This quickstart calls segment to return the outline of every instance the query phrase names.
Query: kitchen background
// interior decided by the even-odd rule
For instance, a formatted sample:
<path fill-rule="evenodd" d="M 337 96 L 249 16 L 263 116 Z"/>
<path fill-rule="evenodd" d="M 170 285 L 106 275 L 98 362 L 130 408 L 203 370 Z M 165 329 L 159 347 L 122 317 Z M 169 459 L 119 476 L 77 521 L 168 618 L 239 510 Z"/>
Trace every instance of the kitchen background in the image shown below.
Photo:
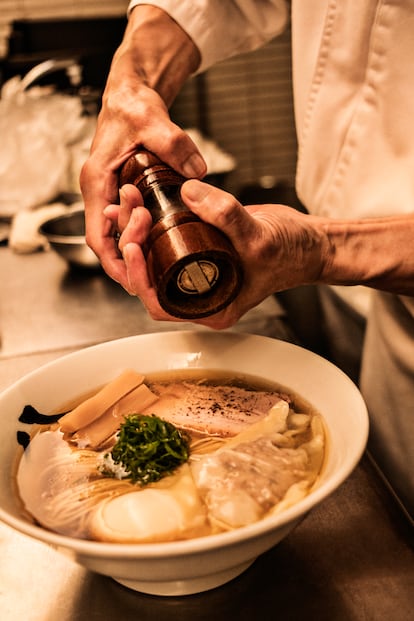
<path fill-rule="evenodd" d="M 264 196 L 276 188 L 293 189 L 296 160 L 296 143 L 292 108 L 290 46 L 290 33 L 288 29 L 284 34 L 256 52 L 229 60 L 190 80 L 174 103 L 171 113 L 174 120 L 185 128 L 196 128 L 234 158 L 235 168 L 218 179 L 220 184 L 231 192 L 248 197 L 250 186 L 264 187 Z M 0 80 L 2 85 L 13 75 L 25 75 L 30 68 L 43 61 L 52 58 L 75 58 L 82 67 L 82 92 L 85 100 L 99 101 L 112 54 L 121 39 L 126 20 L 125 15 L 128 0 L 56 0 L 52 3 L 47 0 L 3 0 L 0 15 Z M 49 81 L 58 81 L 59 74 L 49 75 Z"/>
<path fill-rule="evenodd" d="M 297 150 L 293 112 L 290 31 L 288 27 L 283 34 L 255 52 L 230 59 L 189 80 L 172 106 L 171 116 L 181 127 L 198 130 L 207 145 L 213 144 L 213 165 L 224 159 L 226 166 L 225 172 L 215 169 L 209 180 L 238 196 L 242 203 L 279 202 L 303 209 L 295 194 L 294 185 Z M 0 25 L 0 86 L 4 86 L 0 104 L 7 104 L 6 88 L 16 76 L 26 76 L 30 69 L 49 59 L 71 59 L 80 66 L 81 83 L 74 87 L 64 71 L 50 73 L 35 82 L 41 85 L 50 83 L 62 91 L 80 95 L 85 109 L 94 121 L 113 54 L 121 40 L 126 23 L 127 0 L 56 0 L 53 4 L 46 0 L 1 0 Z M 323 289 L 309 286 L 278 294 L 301 343 L 311 349 L 329 357 L 356 379 L 359 368 L 359 352 L 364 326 L 361 316 L 365 311 L 365 295 L 360 297 L 352 290 L 352 303 L 359 302 L 358 313 L 351 315 L 351 341 L 334 319 L 335 314 L 332 310 L 339 302 Z M 21 147 L 16 146 L 15 134 L 9 119 L 17 110 L 12 96 L 2 133 L 3 147 L 2 156 L 8 156 L 9 171 L 0 170 L 0 207 L 21 203 L 24 197 L 33 196 L 34 181 L 41 181 L 40 190 L 45 190 L 46 180 L 53 189 L 52 171 L 56 173 L 57 151 L 61 144 L 52 145 L 53 135 L 45 141 L 42 154 L 49 150 L 49 164 L 46 175 L 33 173 L 22 177 L 15 165 L 10 150 L 17 150 L 20 168 L 24 159 L 32 166 L 39 158 L 29 153 L 25 125 L 19 120 Z M 74 150 L 71 178 L 77 183 L 80 164 L 86 156 L 91 134 L 86 129 L 86 145 L 77 135 L 79 150 Z M 45 125 L 50 127 L 50 117 L 41 109 L 46 118 Z M 70 124 L 67 118 L 57 127 Z M 1 187 L 1 173 L 5 182 Z"/>
<path fill-rule="evenodd" d="M 225 160 L 227 167 L 225 173 L 215 170 L 209 180 L 238 196 L 242 203 L 279 202 L 303 209 L 296 196 L 294 186 L 297 149 L 293 114 L 290 31 L 288 27 L 283 34 L 255 52 L 230 59 L 189 80 L 172 106 L 171 116 L 181 127 L 197 130 L 208 145 L 213 144 L 213 164 Z M 40 85 L 53 84 L 62 92 L 73 92 L 81 97 L 85 108 L 94 119 L 113 53 L 121 40 L 126 23 L 127 0 L 56 0 L 53 4 L 46 0 L 1 0 L 0 25 L 0 84 L 3 88 L 3 104 L 7 104 L 5 89 L 16 76 L 26 76 L 30 69 L 49 59 L 73 59 L 81 68 L 81 84 L 73 87 L 64 71 L 50 73 L 35 82 Z M 319 353 L 329 355 L 325 336 L 321 332 L 321 310 L 319 294 L 314 287 L 301 287 L 296 290 L 277 294 L 286 309 L 301 343 Z M 21 176 L 18 169 L 15 184 L 9 181 L 17 172 L 9 154 L 9 173 L 3 171 L 4 185 L 2 189 L 0 173 L 0 206 L 21 202 L 23 196 L 33 196 L 34 182 L 41 180 L 41 191 L 47 182 L 54 188 L 50 175 L 56 168 L 58 144 L 52 146 L 50 135 L 42 152 L 49 151 L 48 175 L 36 174 Z M 8 144 L 32 165 L 39 159 L 27 151 L 27 141 L 24 124 L 19 121 L 22 147 L 16 147 L 14 133 L 8 115 L 3 134 L 3 156 L 6 143 L 4 134 L 12 135 Z M 75 163 L 72 178 L 77 184 L 79 164 L 86 156 L 85 144 L 79 140 L 80 150 L 72 158 Z M 359 362 L 354 363 L 354 354 L 346 354 L 345 368 L 356 376 Z M 336 362 L 341 361 L 330 345 L 329 354 Z M 358 325 L 354 330 L 359 346 L 361 329 Z M 338 343 L 338 329 L 334 324 L 335 343 Z M 41 109 L 46 118 L 46 125 L 50 125 L 49 116 Z M 15 113 L 12 97 L 9 109 Z M 58 129 L 69 123 L 66 117 Z M 348 338 L 342 338 L 343 342 L 348 346 Z M 87 149 L 90 143 L 87 133 Z M 27 192 L 22 191 L 26 183 Z"/>

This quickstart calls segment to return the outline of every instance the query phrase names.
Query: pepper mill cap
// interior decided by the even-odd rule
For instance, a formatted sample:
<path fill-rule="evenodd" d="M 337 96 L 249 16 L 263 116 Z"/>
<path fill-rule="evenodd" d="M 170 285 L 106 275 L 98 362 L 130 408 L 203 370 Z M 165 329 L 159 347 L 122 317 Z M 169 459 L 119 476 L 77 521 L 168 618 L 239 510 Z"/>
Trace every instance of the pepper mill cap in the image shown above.
<path fill-rule="evenodd" d="M 142 191 L 146 190 L 152 182 L 156 180 L 159 173 L 162 173 L 163 178 L 168 177 L 174 180 L 177 184 L 183 182 L 184 178 L 172 169 L 151 152 L 142 150 L 137 152 L 126 161 L 120 170 L 119 177 L 119 185 L 121 186 L 127 183 L 131 183 L 137 187 Z"/>

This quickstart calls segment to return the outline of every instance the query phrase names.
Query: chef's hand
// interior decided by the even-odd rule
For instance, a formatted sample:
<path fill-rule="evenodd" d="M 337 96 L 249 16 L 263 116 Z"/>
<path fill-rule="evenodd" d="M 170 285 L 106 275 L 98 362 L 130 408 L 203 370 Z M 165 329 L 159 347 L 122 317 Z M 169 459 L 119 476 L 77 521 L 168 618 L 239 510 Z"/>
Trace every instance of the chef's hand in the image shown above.
<path fill-rule="evenodd" d="M 116 232 L 111 221 L 104 216 L 104 209 L 109 204 L 118 202 L 118 169 L 140 147 L 146 148 L 186 177 L 202 177 L 206 171 L 205 163 L 192 140 L 169 117 L 168 108 L 187 77 L 196 70 L 200 59 L 198 51 L 186 33 L 162 10 L 148 5 L 136 6 L 130 16 L 123 41 L 114 56 L 103 97 L 102 106 L 90 155 L 81 172 L 81 186 L 85 207 L 87 244 L 94 250 L 108 275 L 125 287 L 129 287 L 125 265 L 114 238 Z"/>
<path fill-rule="evenodd" d="M 312 216 L 306 216 L 289 207 L 281 205 L 253 205 L 244 207 L 230 194 L 198 180 L 189 180 L 182 185 L 181 195 L 187 206 L 203 220 L 222 230 L 232 242 L 241 259 L 244 275 L 242 290 L 233 303 L 213 316 L 193 321 L 216 329 L 222 329 L 232 326 L 244 314 L 274 292 L 311 282 L 315 282 L 321 270 L 321 241 L 316 230 L 307 224 L 313 220 Z M 121 190 L 121 205 L 109 205 L 104 213 L 121 233 L 118 246 L 125 262 L 128 283 L 126 287 L 130 293 L 139 297 L 153 319 L 177 321 L 160 307 L 155 291 L 150 282 L 142 248 L 151 227 L 151 216 L 143 206 L 142 196 L 135 186 L 127 184 Z"/>

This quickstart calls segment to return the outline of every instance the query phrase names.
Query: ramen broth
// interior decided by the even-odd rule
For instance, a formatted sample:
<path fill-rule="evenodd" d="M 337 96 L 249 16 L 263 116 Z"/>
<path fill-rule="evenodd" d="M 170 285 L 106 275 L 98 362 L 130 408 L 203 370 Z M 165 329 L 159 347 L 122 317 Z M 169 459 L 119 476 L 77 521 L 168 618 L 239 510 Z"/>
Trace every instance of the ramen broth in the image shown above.
<path fill-rule="evenodd" d="M 326 448 L 326 436 L 321 416 L 305 399 L 280 385 L 256 377 L 228 374 L 220 371 L 188 370 L 142 376 L 129 372 L 109 383 L 87 399 L 82 399 L 55 423 L 35 426 L 30 441 L 19 462 L 16 479 L 18 492 L 25 509 L 39 525 L 61 534 L 100 541 L 138 543 L 180 540 L 213 534 L 244 526 L 278 513 L 305 497 L 315 485 L 322 470 Z M 120 425 L 129 414 L 154 415 L 170 422 L 189 437 L 189 459 L 170 474 L 158 481 L 141 487 L 126 478 L 118 478 L 116 468 L 110 477 L 102 466 L 116 441 Z"/>

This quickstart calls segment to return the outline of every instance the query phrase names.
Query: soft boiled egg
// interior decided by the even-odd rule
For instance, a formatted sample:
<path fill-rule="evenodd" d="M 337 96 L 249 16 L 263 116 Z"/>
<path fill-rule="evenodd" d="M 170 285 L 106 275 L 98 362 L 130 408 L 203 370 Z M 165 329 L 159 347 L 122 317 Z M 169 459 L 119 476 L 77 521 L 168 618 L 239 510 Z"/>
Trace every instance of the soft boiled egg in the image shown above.
<path fill-rule="evenodd" d="M 89 524 L 91 535 L 94 539 L 104 541 L 138 543 L 174 540 L 205 534 L 207 530 L 206 508 L 200 499 L 189 468 L 188 464 L 183 464 L 177 473 L 166 478 L 156 484 L 101 501 L 92 514 Z"/>

